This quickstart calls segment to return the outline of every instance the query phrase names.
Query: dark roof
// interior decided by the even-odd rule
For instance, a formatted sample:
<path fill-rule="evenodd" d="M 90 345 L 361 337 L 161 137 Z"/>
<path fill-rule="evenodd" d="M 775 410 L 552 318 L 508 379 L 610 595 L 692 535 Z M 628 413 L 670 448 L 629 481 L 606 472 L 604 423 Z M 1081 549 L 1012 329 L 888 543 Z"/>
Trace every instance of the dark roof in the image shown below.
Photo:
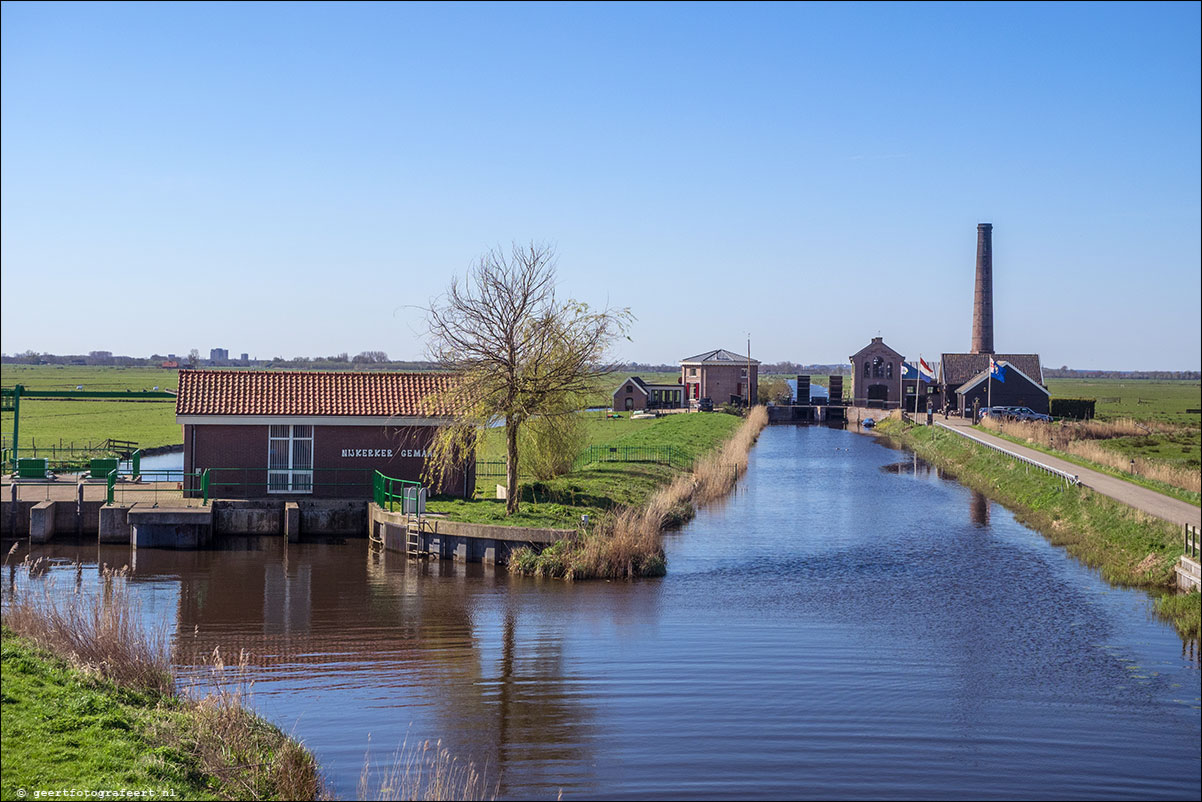
<path fill-rule="evenodd" d="M 719 363 L 723 364 L 728 363 L 736 363 L 747 364 L 749 360 L 746 354 L 742 355 L 723 349 L 718 349 L 700 354 L 680 360 L 681 364 L 688 364 L 699 363 L 706 364 Z M 750 362 L 756 365 L 760 364 L 758 360 L 751 359 Z"/>
<path fill-rule="evenodd" d="M 996 354 L 946 353 L 941 355 L 940 372 L 941 381 L 948 386 L 957 386 L 968 381 L 989 367 L 989 360 L 991 356 L 999 362 L 1006 361 L 1040 384 L 1044 384 L 1039 354 Z"/>
<path fill-rule="evenodd" d="M 1033 385 L 1045 394 L 1050 395 L 1050 391 L 1042 384 L 1008 361 L 1003 359 L 997 359 L 998 365 L 1007 368 L 1005 380 L 1010 381 L 1024 380 Z M 956 393 L 963 394 L 969 392 L 972 388 L 988 378 L 990 369 L 986 368 L 962 384 L 956 389 Z"/>
<path fill-rule="evenodd" d="M 874 337 L 871 342 L 849 357 L 849 360 L 854 360 L 863 352 L 871 348 L 882 348 L 896 355 L 899 360 L 902 358 L 902 354 L 883 342 L 883 338 L 879 337 Z"/>
<path fill-rule="evenodd" d="M 447 412 L 427 409 L 426 398 L 451 386 L 456 376 L 447 373 L 255 371 L 220 370 L 184 370 L 180 373 L 176 415 L 234 415 L 418 417 L 436 416 Z"/>
<path fill-rule="evenodd" d="M 614 392 L 614 394 L 620 392 L 625 385 L 629 383 L 633 383 L 637 385 L 644 391 L 648 391 L 654 389 L 682 389 L 682 385 L 678 383 L 674 383 L 654 384 L 646 382 L 637 376 L 630 376 L 622 382 Z"/>

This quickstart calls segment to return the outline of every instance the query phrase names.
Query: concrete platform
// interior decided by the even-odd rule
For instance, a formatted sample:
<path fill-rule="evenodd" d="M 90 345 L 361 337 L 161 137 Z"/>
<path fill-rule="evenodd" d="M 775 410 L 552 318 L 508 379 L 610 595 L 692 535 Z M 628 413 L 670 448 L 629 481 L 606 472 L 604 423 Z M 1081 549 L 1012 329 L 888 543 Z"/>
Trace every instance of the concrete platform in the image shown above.
<path fill-rule="evenodd" d="M 213 514 L 211 508 L 168 508 L 164 507 L 152 508 L 132 507 L 127 514 L 131 545 L 140 548 L 196 549 L 208 548 L 211 544 L 213 531 Z"/>

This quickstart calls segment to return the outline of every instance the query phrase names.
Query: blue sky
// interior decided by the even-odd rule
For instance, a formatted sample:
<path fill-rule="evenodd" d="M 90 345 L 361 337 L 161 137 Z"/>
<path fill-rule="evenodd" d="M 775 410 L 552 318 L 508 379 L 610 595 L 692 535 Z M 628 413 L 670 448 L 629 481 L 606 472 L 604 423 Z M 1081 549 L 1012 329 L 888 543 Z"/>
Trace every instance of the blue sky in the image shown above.
<path fill-rule="evenodd" d="M 1201 248 L 1200 4 L 635 5 L 3 4 L 0 86 L 0 335 L 2 351 L 163 353 L 223 347 L 262 358 L 382 350 L 399 359 L 424 355 L 420 311 L 489 247 L 534 239 L 558 248 L 561 292 L 590 303 L 630 307 L 638 319 L 617 356 L 662 363 L 716 347 L 743 350 L 750 332 L 755 357 L 768 361 L 840 362 L 876 335 L 910 356 L 968 349 L 977 222 L 994 223 L 995 339 L 999 351 L 1040 352 L 1046 365 L 1120 369 L 1199 369 Z"/>

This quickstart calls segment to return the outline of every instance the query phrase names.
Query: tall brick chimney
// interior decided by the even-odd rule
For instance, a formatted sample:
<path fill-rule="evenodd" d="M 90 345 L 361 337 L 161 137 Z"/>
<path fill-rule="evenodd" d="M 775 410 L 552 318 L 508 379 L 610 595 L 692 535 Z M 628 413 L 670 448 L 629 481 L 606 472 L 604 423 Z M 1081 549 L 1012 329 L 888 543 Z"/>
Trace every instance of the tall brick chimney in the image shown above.
<path fill-rule="evenodd" d="M 992 223 L 979 223 L 978 234 L 976 264 L 976 278 L 974 298 L 971 353 L 994 353 L 993 326 L 992 271 Z"/>

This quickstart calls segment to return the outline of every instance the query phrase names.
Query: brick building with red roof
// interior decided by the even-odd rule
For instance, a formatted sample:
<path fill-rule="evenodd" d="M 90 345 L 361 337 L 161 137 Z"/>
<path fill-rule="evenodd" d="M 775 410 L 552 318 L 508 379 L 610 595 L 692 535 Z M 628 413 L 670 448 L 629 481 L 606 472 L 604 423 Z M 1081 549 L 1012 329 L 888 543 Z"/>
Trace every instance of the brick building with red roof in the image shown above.
<path fill-rule="evenodd" d="M 288 495 L 312 498 L 370 498 L 375 470 L 393 478 L 420 481 L 430 443 L 439 426 L 450 421 L 450 411 L 435 406 L 439 393 L 449 387 L 456 377 L 442 373 L 185 370 L 180 372 L 175 419 L 184 427 L 184 472 L 210 470 L 210 495 L 220 498 L 251 498 Z M 467 463 L 435 491 L 470 497 L 474 489 L 474 462 Z"/>

